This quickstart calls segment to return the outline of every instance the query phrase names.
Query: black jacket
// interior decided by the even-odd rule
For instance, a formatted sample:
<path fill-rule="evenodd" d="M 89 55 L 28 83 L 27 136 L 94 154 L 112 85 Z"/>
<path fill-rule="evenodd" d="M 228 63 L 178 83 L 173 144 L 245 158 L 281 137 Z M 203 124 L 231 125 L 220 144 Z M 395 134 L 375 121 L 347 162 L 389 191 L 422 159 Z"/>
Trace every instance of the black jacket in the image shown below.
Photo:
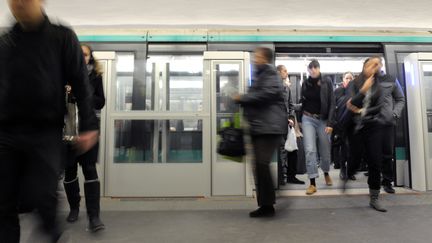
<path fill-rule="evenodd" d="M 327 121 L 327 126 L 329 127 L 333 127 L 334 125 L 335 97 L 334 99 L 333 85 L 331 79 L 327 77 L 325 77 L 321 79 L 320 91 L 321 97 L 321 110 L 320 114 L 321 116 L 321 120 Z M 303 84 L 302 86 L 301 93 L 304 94 L 306 89 L 309 87 L 311 87 L 312 83 L 310 76 Z M 301 102 L 302 106 L 309 101 L 302 95 L 301 94 L 300 104 Z"/>
<path fill-rule="evenodd" d="M 367 98 L 367 96 L 359 92 L 365 81 L 366 80 L 362 80 L 361 76 L 356 80 L 352 81 L 349 87 L 349 92 L 351 97 L 351 104 L 363 110 L 361 114 L 356 114 L 353 116 L 353 120 L 356 126 L 356 130 L 359 130 L 365 126 L 369 125 L 378 125 L 382 124 L 381 112 L 384 105 L 384 98 L 381 86 L 380 86 L 379 82 L 374 82 L 370 90 L 369 106 L 365 107 L 365 101 Z"/>
<path fill-rule="evenodd" d="M 88 72 L 84 60 L 79 42 L 73 31 L 63 26 L 51 24 L 46 16 L 44 21 L 36 31 L 24 32 L 18 23 L 8 32 L 0 37 L 0 126 L 53 127 L 61 128 L 64 122 L 65 108 L 65 86 L 68 82 L 74 91 L 77 100 L 81 122 L 80 127 L 81 131 L 96 130 L 99 126 L 93 108 L 92 94 L 88 79 Z"/>
<path fill-rule="evenodd" d="M 103 82 L 102 77 L 99 73 L 98 75 L 94 70 L 90 73 L 89 78 L 90 84 L 92 88 L 92 92 L 94 109 L 97 110 L 101 110 L 105 105 L 105 97 L 103 87 Z"/>
<path fill-rule="evenodd" d="M 384 74 L 379 74 L 376 79 L 379 83 L 382 90 L 383 100 L 384 104 L 381 110 L 381 120 L 384 125 L 396 125 L 397 119 L 399 119 L 401 115 L 403 109 L 405 105 L 405 97 L 401 87 L 398 80 L 390 75 Z"/>
<path fill-rule="evenodd" d="M 288 130 L 288 122 L 287 111 L 285 103 L 284 90 L 280 77 L 274 67 L 270 65 L 263 65 L 258 67 L 254 74 L 251 87 L 249 88 L 248 93 L 242 96 L 239 102 L 245 109 L 245 114 L 249 122 L 251 135 L 262 135 L 271 134 L 280 135 L 287 134 Z"/>

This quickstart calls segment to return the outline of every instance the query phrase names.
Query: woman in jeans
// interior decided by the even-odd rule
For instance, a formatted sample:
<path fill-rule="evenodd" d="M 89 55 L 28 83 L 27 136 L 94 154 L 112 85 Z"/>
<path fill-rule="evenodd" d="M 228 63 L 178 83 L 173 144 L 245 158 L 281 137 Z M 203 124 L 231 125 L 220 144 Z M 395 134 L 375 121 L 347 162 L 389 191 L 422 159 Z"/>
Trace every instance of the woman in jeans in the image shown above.
<path fill-rule="evenodd" d="M 375 78 L 382 66 L 382 62 L 381 57 L 371 57 L 365 61 L 362 73 L 352 83 L 348 89 L 352 97 L 347 104 L 347 108 L 354 113 L 353 118 L 355 126 L 353 131 L 349 135 L 351 157 L 348 167 L 348 176 L 354 175 L 361 161 L 363 148 L 365 150 L 369 174 L 368 181 L 370 197 L 370 206 L 374 209 L 381 212 L 386 212 L 387 210 L 383 208 L 379 202 L 379 197 L 381 185 L 381 167 L 383 156 L 381 147 L 383 142 L 382 127 L 382 120 L 380 113 L 383 106 L 383 97 L 379 82 Z"/>
<path fill-rule="evenodd" d="M 306 191 L 306 195 L 311 195 L 317 192 L 315 179 L 319 177 L 318 166 L 318 159 L 320 162 L 320 166 L 324 173 L 326 185 L 332 186 L 333 182 L 329 175 L 331 156 L 331 151 L 330 136 L 333 130 L 333 116 L 335 108 L 335 104 L 332 81 L 327 78 L 323 78 L 320 71 L 320 63 L 316 60 L 312 60 L 308 67 L 310 77 L 302 84 L 301 104 L 302 102 L 302 118 L 303 140 L 306 158 L 306 164 L 308 176 L 310 180 L 310 184 Z M 318 157 L 318 148 L 319 150 L 319 160 Z"/>

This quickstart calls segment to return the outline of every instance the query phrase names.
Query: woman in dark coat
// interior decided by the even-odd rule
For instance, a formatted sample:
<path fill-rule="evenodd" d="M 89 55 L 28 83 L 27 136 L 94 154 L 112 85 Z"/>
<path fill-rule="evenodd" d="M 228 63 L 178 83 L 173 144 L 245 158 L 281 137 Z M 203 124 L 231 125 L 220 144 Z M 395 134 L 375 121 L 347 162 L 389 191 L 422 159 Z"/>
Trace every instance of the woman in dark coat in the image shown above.
<path fill-rule="evenodd" d="M 72 155 L 66 167 L 64 185 L 70 207 L 70 212 L 67 218 L 67 222 L 74 222 L 78 220 L 80 199 L 81 199 L 78 179 L 77 175 L 78 163 L 80 164 L 85 178 L 84 187 L 84 192 L 88 218 L 89 222 L 88 229 L 93 232 L 104 229 L 105 227 L 99 217 L 100 211 L 100 184 L 96 168 L 96 164 L 98 160 L 99 143 L 97 143 L 94 147 L 84 154 L 77 156 Z M 98 62 L 94 59 L 91 48 L 86 45 L 82 45 L 82 49 L 87 66 L 90 84 L 93 90 L 93 106 L 99 119 L 100 117 L 100 110 L 105 106 L 105 98 L 103 88 L 102 74 Z"/>
<path fill-rule="evenodd" d="M 381 184 L 381 172 L 382 168 L 383 151 L 376 148 L 381 148 L 384 141 L 382 130 L 382 117 L 380 116 L 384 103 L 384 99 L 382 89 L 376 77 L 383 64 L 380 57 L 371 57 L 365 61 L 362 73 L 352 83 L 349 87 L 349 92 L 352 98 L 348 101 L 347 106 L 354 114 L 352 118 L 355 124 L 354 130 L 349 135 L 350 151 L 351 157 L 348 162 L 348 176 L 353 176 L 361 161 L 363 148 L 365 150 L 369 174 L 368 181 L 370 196 L 370 206 L 374 209 L 381 212 L 387 212 L 381 205 L 379 199 Z"/>

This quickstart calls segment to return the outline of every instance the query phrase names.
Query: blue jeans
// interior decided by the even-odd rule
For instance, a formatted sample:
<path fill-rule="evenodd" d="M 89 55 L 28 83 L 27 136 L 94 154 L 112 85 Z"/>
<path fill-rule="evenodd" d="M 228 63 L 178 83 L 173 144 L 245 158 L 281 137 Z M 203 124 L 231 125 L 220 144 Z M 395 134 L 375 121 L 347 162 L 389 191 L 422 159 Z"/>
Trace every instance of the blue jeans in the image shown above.
<path fill-rule="evenodd" d="M 307 172 L 310 179 L 319 177 L 318 168 L 318 150 L 319 148 L 320 166 L 324 173 L 329 172 L 330 168 L 331 152 L 330 135 L 324 132 L 327 125 L 327 121 L 317 119 L 304 115 L 303 114 L 302 123 L 302 127 L 304 139 L 303 140 L 305 152 Z"/>

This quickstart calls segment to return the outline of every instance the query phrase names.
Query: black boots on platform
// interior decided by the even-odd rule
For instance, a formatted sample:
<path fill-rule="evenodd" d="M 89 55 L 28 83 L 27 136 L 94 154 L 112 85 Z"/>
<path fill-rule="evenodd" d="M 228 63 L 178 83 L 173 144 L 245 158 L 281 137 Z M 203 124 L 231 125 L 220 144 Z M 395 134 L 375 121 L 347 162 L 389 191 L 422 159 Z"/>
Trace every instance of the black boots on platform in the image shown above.
<path fill-rule="evenodd" d="M 67 195 L 67 199 L 70 207 L 70 211 L 66 221 L 72 223 L 77 221 L 79 216 L 79 207 L 81 198 L 80 195 L 79 183 L 78 178 L 77 178 L 72 181 L 68 182 L 64 181 L 64 188 Z"/>
<path fill-rule="evenodd" d="M 89 222 L 88 229 L 93 232 L 94 232 L 105 229 L 105 226 L 100 219 L 99 215 L 100 213 L 100 182 L 98 181 L 92 181 L 88 182 L 85 182 L 84 185 L 85 198 L 88 217 Z"/>
<path fill-rule="evenodd" d="M 100 183 L 97 179 L 93 181 L 85 182 L 84 187 L 85 199 L 89 223 L 88 228 L 89 231 L 94 232 L 105 229 L 105 226 L 101 220 L 99 216 L 100 212 Z M 66 220 L 71 223 L 78 221 L 79 212 L 80 196 L 80 192 L 78 178 L 76 179 L 70 182 L 64 182 L 64 186 L 67 196 L 68 201 L 70 206 L 70 211 L 68 216 Z"/>

